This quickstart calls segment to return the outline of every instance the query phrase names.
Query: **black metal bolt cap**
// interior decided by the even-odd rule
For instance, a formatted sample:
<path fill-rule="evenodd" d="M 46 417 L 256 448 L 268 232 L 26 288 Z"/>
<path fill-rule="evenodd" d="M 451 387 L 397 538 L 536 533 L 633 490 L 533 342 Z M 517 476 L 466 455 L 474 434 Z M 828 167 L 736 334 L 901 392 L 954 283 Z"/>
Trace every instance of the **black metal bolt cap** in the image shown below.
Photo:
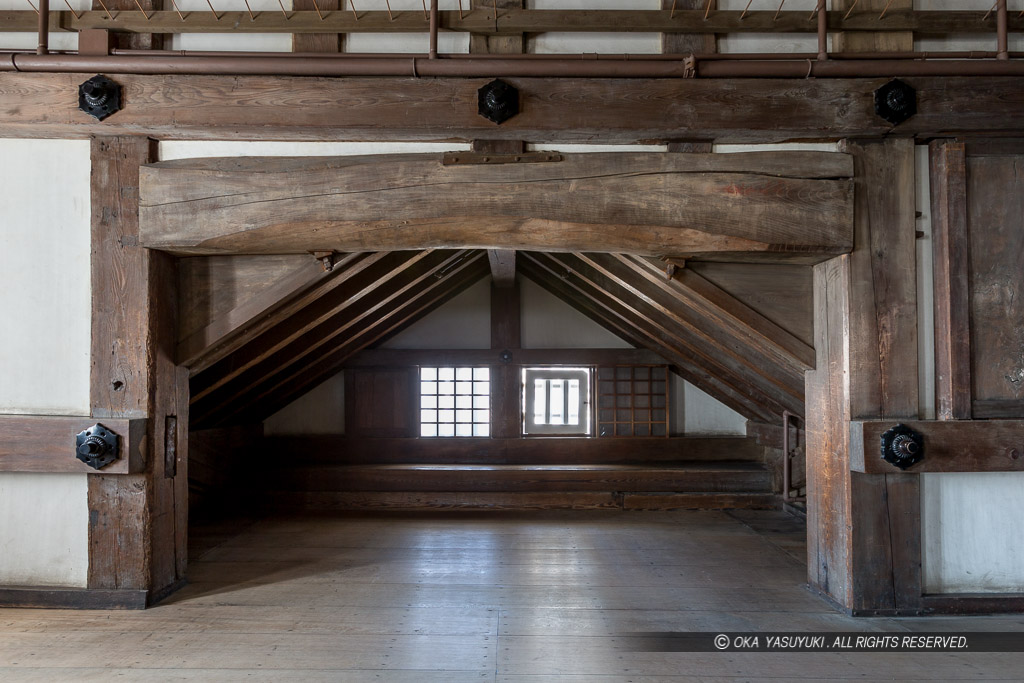
<path fill-rule="evenodd" d="M 916 91 L 909 85 L 898 79 L 894 79 L 877 89 L 874 93 L 875 111 L 878 116 L 891 123 L 897 125 L 907 120 L 916 113 Z"/>
<path fill-rule="evenodd" d="M 76 458 L 94 469 L 101 469 L 118 458 L 118 435 L 98 423 L 81 432 L 76 435 Z"/>
<path fill-rule="evenodd" d="M 478 92 L 478 114 L 497 124 L 501 124 L 519 113 L 519 103 L 518 90 L 509 84 L 497 79 L 480 88 Z"/>
<path fill-rule="evenodd" d="M 923 460 L 924 456 L 922 435 L 902 424 L 898 424 L 881 435 L 881 455 L 882 459 L 899 468 L 905 470 Z"/>
<path fill-rule="evenodd" d="M 102 75 L 97 75 L 82 83 L 79 87 L 79 109 L 90 115 L 101 121 L 121 109 L 121 86 Z"/>

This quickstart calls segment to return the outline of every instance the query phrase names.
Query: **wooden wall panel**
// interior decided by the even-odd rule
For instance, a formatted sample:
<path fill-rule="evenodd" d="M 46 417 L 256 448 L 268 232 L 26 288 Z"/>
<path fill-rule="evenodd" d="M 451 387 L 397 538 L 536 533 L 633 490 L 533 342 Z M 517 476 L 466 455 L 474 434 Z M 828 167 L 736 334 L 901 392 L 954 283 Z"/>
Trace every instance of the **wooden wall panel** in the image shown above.
<path fill-rule="evenodd" d="M 345 432 L 350 437 L 409 437 L 416 436 L 414 411 L 418 408 L 418 388 L 415 368 L 390 369 L 382 368 L 361 368 L 348 370 L 345 375 L 345 395 L 346 399 Z"/>
<path fill-rule="evenodd" d="M 976 417 L 1024 417 L 1024 269 L 1020 263 L 1024 252 L 1024 156 L 967 156 L 967 184 L 969 261 L 971 384 Z"/>

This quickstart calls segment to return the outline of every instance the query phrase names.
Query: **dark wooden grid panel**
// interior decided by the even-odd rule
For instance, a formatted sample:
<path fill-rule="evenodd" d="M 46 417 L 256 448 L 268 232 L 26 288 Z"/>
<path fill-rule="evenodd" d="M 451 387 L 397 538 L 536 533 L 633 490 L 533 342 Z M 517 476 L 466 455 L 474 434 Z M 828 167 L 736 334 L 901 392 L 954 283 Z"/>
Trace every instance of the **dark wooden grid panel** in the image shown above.
<path fill-rule="evenodd" d="M 654 436 L 667 437 L 669 432 L 668 417 L 669 402 L 668 367 L 664 365 L 640 365 L 636 366 L 598 366 L 596 376 L 598 437 Z"/>

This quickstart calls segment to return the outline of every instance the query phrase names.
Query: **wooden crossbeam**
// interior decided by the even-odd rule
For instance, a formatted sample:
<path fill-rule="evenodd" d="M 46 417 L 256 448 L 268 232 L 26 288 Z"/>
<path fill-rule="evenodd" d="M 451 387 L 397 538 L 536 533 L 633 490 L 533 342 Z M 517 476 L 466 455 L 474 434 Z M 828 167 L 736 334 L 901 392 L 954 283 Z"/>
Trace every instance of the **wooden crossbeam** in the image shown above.
<path fill-rule="evenodd" d="M 558 163 L 444 166 L 437 155 L 392 155 L 363 157 L 181 160 L 153 164 L 142 171 L 140 220 L 144 246 L 182 253 L 281 253 L 330 250 L 466 248 L 618 252 L 657 255 L 710 256 L 747 253 L 773 259 L 791 258 L 814 262 L 849 250 L 852 246 L 852 169 L 848 156 L 823 152 L 771 152 L 723 155 L 638 153 L 565 154 Z"/>
<path fill-rule="evenodd" d="M 549 32 L 651 32 L 697 34 L 734 33 L 815 33 L 817 24 L 808 20 L 807 10 L 752 10 L 745 13 L 740 10 L 715 10 L 706 15 L 703 3 L 698 9 L 656 10 L 561 10 L 499 9 L 496 23 L 488 0 L 478 9 L 440 11 L 440 30 L 495 35 Z M 319 14 L 311 7 L 288 12 L 287 17 L 278 11 L 258 11 L 251 16 L 244 9 L 190 10 L 180 15 L 172 9 L 150 11 L 151 3 L 144 2 L 149 20 L 136 7 L 133 0 L 123 1 L 110 16 L 98 6 L 90 11 L 74 13 L 65 9 L 50 12 L 50 32 L 61 32 L 99 29 L 142 34 L 205 33 L 424 33 L 429 29 L 421 10 L 394 11 L 360 10 L 357 18 L 349 11 L 324 11 L 330 0 L 325 0 Z M 857 9 L 847 17 L 845 9 L 827 12 L 829 31 L 885 33 L 911 31 L 923 35 L 995 33 L 996 14 L 982 11 L 926 11 L 890 10 L 883 21 L 878 21 L 879 11 Z M 27 9 L 0 11 L 0 24 L 6 31 L 36 31 L 38 24 L 37 13 Z M 1024 30 L 1024 19 L 1011 12 L 1008 18 L 1009 31 Z M 110 0 L 107 6 L 113 10 L 119 0 Z"/>
<path fill-rule="evenodd" d="M 850 470 L 854 472 L 891 475 L 939 472 L 1024 472 L 1024 420 L 914 421 L 892 419 L 856 421 L 850 422 Z M 903 471 L 881 458 L 881 435 L 897 424 L 902 424 L 920 434 L 923 440 L 923 460 Z"/>
<path fill-rule="evenodd" d="M 0 415 L 0 472 L 26 472 L 102 474 L 106 475 L 142 473 L 145 469 L 144 447 L 149 420 L 144 418 L 139 419 L 16 415 Z M 76 458 L 75 435 L 97 423 L 101 424 L 119 436 L 120 457 L 101 470 L 95 470 Z"/>
<path fill-rule="evenodd" d="M 520 90 L 520 114 L 498 126 L 477 114 L 477 91 L 488 79 L 393 79 L 114 75 L 130 96 L 129 106 L 100 122 L 78 109 L 78 87 L 86 78 L 79 74 L 0 73 L 0 137 L 87 138 L 91 135 L 141 135 L 163 140 L 189 139 L 298 140 L 456 140 L 493 139 L 574 142 L 634 143 L 661 140 L 715 140 L 721 142 L 777 142 L 802 139 L 885 136 L 893 127 L 875 114 L 873 93 L 886 79 L 811 79 L 779 81 L 772 79 L 506 79 Z M 919 78 L 903 79 L 917 90 L 918 113 L 899 126 L 902 135 L 932 136 L 966 131 L 997 133 L 1024 130 L 1024 78 Z"/>

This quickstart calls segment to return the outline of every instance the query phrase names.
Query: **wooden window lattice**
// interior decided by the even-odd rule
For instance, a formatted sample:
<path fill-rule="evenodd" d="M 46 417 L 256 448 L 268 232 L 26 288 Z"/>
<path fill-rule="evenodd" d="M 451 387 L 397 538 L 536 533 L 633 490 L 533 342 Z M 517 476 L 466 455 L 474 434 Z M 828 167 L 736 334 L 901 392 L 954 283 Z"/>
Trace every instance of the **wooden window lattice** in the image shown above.
<path fill-rule="evenodd" d="M 667 437 L 669 433 L 668 417 L 669 395 L 668 371 L 667 366 L 606 366 L 597 368 L 598 437 L 652 436 Z"/>

